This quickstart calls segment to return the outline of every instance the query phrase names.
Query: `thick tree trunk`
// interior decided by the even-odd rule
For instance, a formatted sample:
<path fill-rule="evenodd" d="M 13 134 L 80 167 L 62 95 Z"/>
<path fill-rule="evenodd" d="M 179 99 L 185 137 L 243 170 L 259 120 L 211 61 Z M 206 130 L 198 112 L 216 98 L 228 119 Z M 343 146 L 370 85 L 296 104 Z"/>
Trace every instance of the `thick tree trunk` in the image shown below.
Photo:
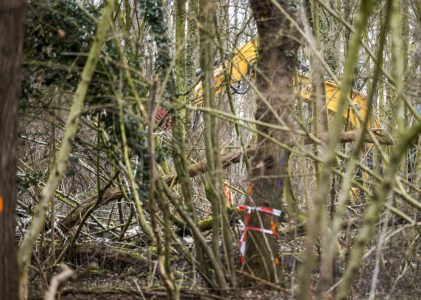
<path fill-rule="evenodd" d="M 18 278 L 16 252 L 17 248 L 15 237 L 15 219 L 16 187 L 16 166 L 17 114 L 18 102 L 20 87 L 20 66 L 22 49 L 24 14 L 25 9 L 23 1 L 6 1 L 0 4 L 0 123 L 0 290 L 2 299 L 18 299 Z"/>
<path fill-rule="evenodd" d="M 269 0 L 251 0 L 250 4 L 256 21 L 259 37 L 259 60 L 257 66 L 256 86 L 266 99 L 257 98 L 256 120 L 274 124 L 283 123 L 293 129 L 295 124 L 292 116 L 294 109 L 294 97 L 291 89 L 296 57 L 296 52 L 298 48 L 298 38 L 293 25 L 286 17 L 286 13 L 294 20 L 296 12 L 292 4 L 286 4 L 282 1 L 278 1 L 278 5 Z M 250 178 L 248 203 L 253 206 L 263 206 L 280 209 L 282 205 L 282 194 L 284 179 L 287 174 L 287 167 L 289 155 L 287 150 L 276 146 L 260 136 L 257 141 L 259 146 L 252 162 L 253 169 Z M 246 262 L 246 269 L 258 276 L 272 282 L 277 282 L 277 263 L 278 243 L 276 237 L 256 232 L 249 232 L 247 237 Z M 293 142 L 293 133 L 274 131 L 263 126 L 257 126 L 260 131 L 286 144 Z M 266 214 L 252 214 L 250 226 L 264 227 L 268 229 L 272 228 L 273 217 Z"/>

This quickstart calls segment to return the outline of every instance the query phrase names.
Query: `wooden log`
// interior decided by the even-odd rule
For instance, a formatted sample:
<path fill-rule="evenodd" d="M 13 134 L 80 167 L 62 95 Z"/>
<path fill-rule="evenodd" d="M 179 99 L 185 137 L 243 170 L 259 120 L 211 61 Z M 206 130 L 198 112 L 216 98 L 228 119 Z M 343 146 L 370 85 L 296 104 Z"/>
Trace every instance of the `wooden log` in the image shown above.
<path fill-rule="evenodd" d="M 71 211 L 67 216 L 60 221 L 60 225 L 63 231 L 70 230 L 74 226 L 79 223 L 82 218 L 84 213 L 97 203 L 97 196 L 93 196 L 83 201 L 79 206 L 78 206 Z M 112 187 L 105 191 L 100 202 L 96 204 L 98 208 L 105 205 L 109 204 L 111 202 L 122 198 L 123 194 L 119 187 Z M 236 152 L 228 153 L 222 157 L 222 165 L 224 169 L 231 165 L 239 162 L 242 154 L 239 150 Z M 207 172 L 207 164 L 206 160 L 204 160 L 190 166 L 188 170 L 190 177 L 194 177 Z M 177 174 L 169 174 L 171 175 L 165 176 L 164 180 L 167 184 L 171 184 L 173 180 L 177 180 Z M 256 147 L 251 147 L 246 150 L 246 155 L 252 155 L 255 151 Z"/>
<path fill-rule="evenodd" d="M 84 213 L 94 205 L 97 200 L 97 196 L 92 196 L 84 201 L 70 212 L 66 217 L 61 220 L 60 225 L 63 231 L 69 230 L 74 226 L 79 223 Z M 108 204 L 111 202 L 122 198 L 123 194 L 119 187 L 111 187 L 104 192 L 101 202 L 97 204 L 98 208 Z M 227 168 L 233 164 L 239 163 L 243 154 L 242 151 L 236 151 L 221 156 L 222 168 Z M 188 169 L 189 177 L 193 177 L 207 172 L 207 160 L 203 160 L 191 165 Z M 353 142 L 358 136 L 358 131 L 348 131 L 341 134 L 341 143 Z M 376 133 L 379 143 L 387 145 L 392 145 L 393 141 L 384 135 Z M 164 181 L 168 184 L 171 184 L 174 180 L 177 181 L 177 175 L 174 173 L 164 177 Z M 252 156 L 255 154 L 257 147 L 253 146 L 246 149 L 247 156 Z M 326 142 L 328 139 L 328 133 L 321 133 L 318 137 L 321 141 Z M 314 144 L 313 139 L 306 137 L 303 144 Z M 373 142 L 370 137 L 366 136 L 366 142 L 371 143 Z"/>

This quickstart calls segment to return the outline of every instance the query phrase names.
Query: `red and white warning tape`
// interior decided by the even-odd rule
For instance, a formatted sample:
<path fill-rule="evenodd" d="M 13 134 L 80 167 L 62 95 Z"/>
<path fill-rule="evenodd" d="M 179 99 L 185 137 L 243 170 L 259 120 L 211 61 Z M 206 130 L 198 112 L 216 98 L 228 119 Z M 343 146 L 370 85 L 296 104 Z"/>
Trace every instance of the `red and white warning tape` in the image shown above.
<path fill-rule="evenodd" d="M 240 221 L 242 226 L 242 232 L 240 240 L 240 252 L 239 261 L 240 265 L 243 265 L 245 261 L 246 244 L 247 236 L 247 231 L 254 231 L 272 235 L 278 237 L 279 235 L 277 231 L 273 229 L 267 229 L 259 227 L 253 227 L 249 226 L 252 211 L 258 211 L 262 212 L 279 217 L 281 214 L 281 210 L 265 207 L 254 207 L 245 205 L 241 205 L 237 208 L 241 211 L 247 211 L 244 219 L 244 223 Z"/>
<path fill-rule="evenodd" d="M 265 207 L 254 207 L 245 205 L 241 205 L 237 207 L 240 211 L 244 211 L 247 210 L 247 214 L 251 214 L 252 211 L 259 211 L 276 216 L 280 216 L 281 214 L 281 210 Z"/>

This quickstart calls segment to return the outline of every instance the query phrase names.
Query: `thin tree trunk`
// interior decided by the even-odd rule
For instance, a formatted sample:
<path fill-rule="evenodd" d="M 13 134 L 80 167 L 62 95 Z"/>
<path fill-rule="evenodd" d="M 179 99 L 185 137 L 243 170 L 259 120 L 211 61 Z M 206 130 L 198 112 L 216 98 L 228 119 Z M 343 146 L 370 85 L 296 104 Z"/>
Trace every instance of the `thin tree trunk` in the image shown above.
<path fill-rule="evenodd" d="M 333 121 L 329 137 L 329 141 L 324 149 L 323 160 L 324 164 L 319 178 L 321 183 L 325 183 L 319 185 L 315 202 L 315 209 L 309 213 L 309 219 L 307 225 L 307 235 L 305 241 L 304 261 L 299 272 L 300 290 L 299 299 L 306 299 L 310 298 L 310 291 L 308 288 L 310 284 L 311 274 L 314 267 L 314 257 L 313 248 L 318 237 L 322 234 L 321 229 L 322 219 L 327 206 L 326 200 L 329 193 L 329 185 L 325 182 L 330 182 L 336 162 L 336 148 L 338 144 L 343 126 L 343 113 L 346 108 L 346 97 L 352 92 L 352 82 L 356 64 L 357 64 L 358 53 L 361 42 L 361 38 L 367 27 L 368 19 L 372 9 L 373 1 L 365 1 L 361 3 L 359 14 L 359 18 L 349 44 L 349 48 L 347 52 L 347 58 L 345 62 L 344 74 L 341 83 L 341 94 L 337 112 Z"/>
<path fill-rule="evenodd" d="M 211 203 L 212 207 L 213 220 L 212 233 L 212 251 L 219 263 L 221 260 L 219 253 L 219 242 L 222 236 L 224 249 L 231 253 L 232 245 L 229 245 L 229 237 L 224 235 L 223 229 L 227 227 L 227 216 L 224 207 L 223 185 L 221 173 L 222 167 L 219 155 L 218 126 L 216 117 L 209 114 L 204 114 L 205 127 L 204 130 L 204 136 L 206 152 L 207 164 L 209 175 L 207 182 L 206 191 L 207 197 Z M 202 27 L 200 30 L 200 65 L 203 71 L 203 92 L 204 106 L 212 109 L 216 108 L 215 93 L 215 85 L 213 77 L 213 67 L 215 56 L 215 49 L 214 45 L 215 33 L 215 21 L 216 1 L 200 0 L 199 7 L 202 14 L 200 19 L 202 23 Z M 227 288 L 227 283 L 224 278 L 217 277 L 220 288 Z M 231 267 L 229 276 L 232 278 L 234 270 Z M 227 261 L 233 256 L 227 255 Z"/>
<path fill-rule="evenodd" d="M 179 108 L 174 112 L 172 129 L 173 137 L 174 164 L 180 183 L 185 203 L 189 212 L 193 215 L 193 218 L 196 222 L 196 216 L 192 196 L 193 190 L 187 170 L 188 164 L 186 154 L 186 140 L 185 136 L 186 128 L 186 108 Z M 186 85 L 186 55 L 185 42 L 186 36 L 185 32 L 186 22 L 186 4 L 185 0 L 176 0 L 176 13 L 175 17 L 176 29 L 176 86 L 179 96 L 175 98 L 177 103 L 184 105 L 186 101 L 186 96 L 182 95 L 185 91 Z"/>
<path fill-rule="evenodd" d="M 3 1 L 0 5 L 0 94 L 2 98 L 0 101 L 0 289 L 2 299 L 9 299 L 13 300 L 18 298 L 18 278 L 16 253 L 15 224 L 16 186 L 16 152 L 17 130 L 17 115 L 20 86 L 20 65 L 22 52 L 23 30 L 25 7 L 24 1 Z"/>
<path fill-rule="evenodd" d="M 101 49 L 112 21 L 111 16 L 114 9 L 114 1 L 109 0 L 104 8 L 101 18 L 98 23 L 96 36 L 90 50 L 78 87 L 74 96 L 64 133 L 63 139 L 58 153 L 47 182 L 42 192 L 41 198 L 34 214 L 34 217 L 22 243 L 19 250 L 18 262 L 19 264 L 19 274 L 21 282 L 19 289 L 19 298 L 22 300 L 28 298 L 28 273 L 33 250 L 39 234 L 41 231 L 45 222 L 48 206 L 54 197 L 58 185 L 61 181 L 65 173 L 73 142 L 78 128 L 79 118 L 88 89 L 98 61 Z"/>

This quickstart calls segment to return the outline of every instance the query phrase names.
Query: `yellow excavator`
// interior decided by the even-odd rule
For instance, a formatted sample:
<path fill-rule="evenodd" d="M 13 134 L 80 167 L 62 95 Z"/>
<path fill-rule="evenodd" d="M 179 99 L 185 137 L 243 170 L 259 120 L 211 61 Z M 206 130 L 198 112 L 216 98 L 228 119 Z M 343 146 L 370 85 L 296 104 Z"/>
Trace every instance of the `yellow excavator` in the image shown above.
<path fill-rule="evenodd" d="M 229 74 L 229 83 L 234 92 L 243 93 L 247 91 L 240 88 L 237 89 L 236 86 L 240 87 L 241 84 L 245 82 L 247 78 L 251 79 L 254 75 L 253 67 L 257 58 L 257 50 L 258 44 L 256 40 L 251 40 L 242 45 L 234 50 L 234 54 L 232 58 L 221 65 L 214 70 L 215 91 L 217 95 L 224 91 L 226 84 L 224 73 Z M 325 91 L 328 112 L 337 113 L 340 97 L 340 89 L 337 84 L 331 81 L 325 81 Z M 302 74 L 298 74 L 295 79 L 294 92 L 299 95 L 307 102 L 311 102 L 311 83 L 310 78 Z M 353 91 L 352 96 L 353 103 L 364 119 L 367 111 L 367 100 L 365 96 L 358 92 Z M 348 129 L 353 130 L 361 127 L 360 120 L 352 109 L 348 109 L 344 112 L 344 116 L 348 121 L 349 126 Z M 203 89 L 202 82 L 199 82 L 194 89 L 193 105 L 201 105 L 203 101 Z M 374 128 L 380 128 L 378 121 L 374 120 Z"/>
<path fill-rule="evenodd" d="M 216 95 L 222 93 L 226 87 L 225 74 L 229 74 L 229 84 L 234 93 L 243 94 L 247 92 L 250 83 L 248 80 L 255 76 L 255 72 L 253 71 L 253 67 L 257 59 L 257 52 L 258 42 L 252 39 L 234 50 L 234 54 L 231 59 L 227 60 L 214 70 L 215 91 Z M 340 99 L 340 89 L 337 84 L 331 81 L 325 81 L 325 87 L 326 103 L 328 111 L 332 113 L 337 113 Z M 312 85 L 309 77 L 303 74 L 298 74 L 294 80 L 294 93 L 300 95 L 304 101 L 311 102 L 312 98 L 311 95 Z M 355 108 L 359 110 L 360 115 L 365 118 L 367 111 L 367 100 L 365 96 L 358 92 L 352 91 L 352 100 Z M 349 107 L 344 113 L 344 117 L 347 121 L 347 130 L 354 130 L 360 128 L 361 124 L 360 120 L 354 111 Z M 193 105 L 198 106 L 203 103 L 203 87 L 201 81 L 195 87 L 193 95 Z M 360 189 L 353 187 L 350 192 L 350 198 L 354 201 L 359 197 Z M 378 120 L 374 119 L 373 125 L 374 129 L 381 129 Z"/>

